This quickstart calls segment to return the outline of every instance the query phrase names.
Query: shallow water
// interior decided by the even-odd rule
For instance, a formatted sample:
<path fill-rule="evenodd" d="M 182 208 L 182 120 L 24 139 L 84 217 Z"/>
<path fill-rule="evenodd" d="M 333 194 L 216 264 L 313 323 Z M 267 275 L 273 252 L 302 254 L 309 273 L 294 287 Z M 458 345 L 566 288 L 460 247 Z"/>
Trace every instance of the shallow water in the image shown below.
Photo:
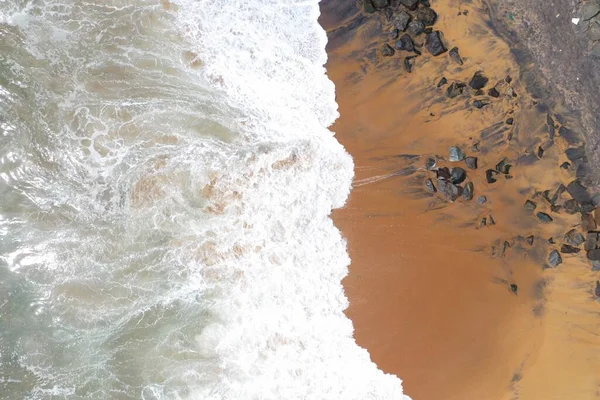
<path fill-rule="evenodd" d="M 345 242 L 328 216 L 332 209 L 345 204 L 353 174 L 352 159 L 326 128 L 338 117 L 333 85 L 324 74 L 326 33 L 317 25 L 317 1 L 86 1 L 0 1 L 0 244 L 0 397 L 10 399 L 88 398 L 101 399 L 403 399 L 400 379 L 379 371 L 365 350 L 354 344 L 352 323 L 343 313 L 348 304 L 341 285 L 349 262 Z"/>

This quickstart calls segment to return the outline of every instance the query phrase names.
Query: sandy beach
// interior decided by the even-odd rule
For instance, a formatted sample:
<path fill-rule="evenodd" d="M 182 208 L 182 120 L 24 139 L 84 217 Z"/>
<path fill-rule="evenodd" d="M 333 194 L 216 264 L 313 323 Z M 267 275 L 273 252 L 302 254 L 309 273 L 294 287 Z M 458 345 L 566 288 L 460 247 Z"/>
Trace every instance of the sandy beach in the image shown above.
<path fill-rule="evenodd" d="M 531 93 L 535 80 L 522 78 L 523 67 L 508 44 L 497 35 L 486 1 L 431 1 L 438 18 L 432 29 L 442 31 L 447 50 L 457 46 L 463 65 L 453 60 L 448 51 L 434 57 L 424 47 L 425 34 L 413 35 L 414 43 L 423 54 L 411 60 L 411 73 L 405 66 L 405 58 L 414 54 L 398 49 L 390 56 L 382 56 L 382 43 L 395 44 L 389 37 L 398 7 L 388 21 L 384 10 L 367 13 L 360 2 L 323 0 L 321 22 L 329 36 L 327 72 L 335 84 L 340 117 L 332 129 L 356 162 L 354 187 L 347 205 L 334 213 L 334 221 L 347 239 L 352 264 L 344 285 L 351 304 L 346 314 L 354 321 L 356 342 L 368 349 L 374 362 L 383 370 L 402 377 L 406 393 L 414 399 L 592 399 L 600 395 L 600 306 L 593 295 L 598 274 L 582 252 L 569 253 L 567 232 L 586 234 L 593 229 L 594 210 L 570 213 L 570 190 L 561 190 L 576 179 L 577 160 L 568 160 L 565 150 L 579 148 L 583 141 L 570 123 L 574 119 L 556 98 L 550 102 Z M 431 194 L 424 183 L 429 179 L 438 187 L 439 168 L 463 168 L 475 191 L 470 200 L 462 196 L 451 202 L 440 190 Z M 454 81 L 468 84 L 478 71 L 489 80 L 481 92 L 468 88 L 452 99 L 446 90 Z M 468 168 L 463 161 L 451 162 L 449 147 L 457 146 L 469 157 L 477 157 L 477 169 Z M 551 251 L 558 251 L 563 262 L 552 268 Z M 426 168 L 427 158 L 435 159 L 437 172 Z M 511 167 L 500 173 L 498 165 L 503 160 Z M 448 82 L 438 88 L 442 76 Z M 528 199 L 535 208 L 523 206 Z M 495 87 L 498 97 L 487 91 Z"/>

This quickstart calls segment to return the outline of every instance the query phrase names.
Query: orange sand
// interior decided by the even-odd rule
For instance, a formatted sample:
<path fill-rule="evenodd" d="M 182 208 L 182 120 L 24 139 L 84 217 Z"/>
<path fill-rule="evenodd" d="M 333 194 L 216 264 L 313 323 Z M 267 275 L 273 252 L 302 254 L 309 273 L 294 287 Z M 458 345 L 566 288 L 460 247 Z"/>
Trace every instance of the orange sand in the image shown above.
<path fill-rule="evenodd" d="M 400 55 L 382 59 L 379 49 L 390 29 L 382 14 L 369 15 L 358 28 L 349 29 L 350 22 L 364 14 L 354 2 L 323 0 L 321 22 L 329 34 L 327 71 L 336 88 L 341 117 L 333 128 L 341 142 L 354 157 L 356 168 L 354 189 L 346 206 L 334 213 L 335 222 L 348 240 L 352 266 L 344 284 L 351 303 L 347 313 L 354 321 L 356 342 L 368 349 L 374 361 L 385 371 L 399 375 L 404 381 L 405 392 L 416 400 L 590 399 L 600 397 L 600 306 L 591 295 L 597 275 L 581 255 L 562 255 L 564 263 L 556 269 L 542 270 L 549 251 L 560 247 L 564 233 L 580 223 L 579 216 L 553 212 L 554 223 L 543 226 L 521 205 L 537 191 L 555 188 L 559 182 L 566 184 L 573 179 L 573 172 L 558 169 L 566 143 L 558 137 L 552 146 L 546 135 L 546 115 L 519 80 L 519 69 L 507 45 L 492 33 L 482 0 L 431 2 L 439 17 L 434 29 L 442 30 L 449 47 L 458 46 L 465 62 L 461 68 L 449 60 L 447 53 L 433 59 L 426 51 L 417 59 L 412 74 L 405 72 Z M 466 172 L 475 186 L 475 198 L 485 194 L 489 201 L 483 205 L 461 199 L 452 204 L 424 192 L 423 180 L 433 176 L 422 168 L 426 157 L 436 155 L 447 159 L 450 145 L 459 145 L 467 154 L 479 157 L 479 169 Z M 444 89 L 435 88 L 440 76 L 467 82 L 476 70 L 482 70 L 491 79 L 486 90 L 509 74 L 518 97 L 507 95 L 509 85 L 503 83 L 497 86 L 502 96 L 478 111 L 467 97 L 446 98 Z M 492 186 L 485 182 L 485 169 L 492 168 L 504 156 L 513 164 L 511 181 L 500 178 Z M 480 228 L 479 220 L 492 214 L 496 225 Z M 547 150 L 540 161 L 533 154 L 540 144 Z M 483 140 L 482 130 L 498 124 L 493 134 Z M 538 210 L 550 212 L 541 197 L 537 196 Z M 536 235 L 533 248 L 522 239 L 530 234 Z M 516 119 L 512 128 L 502 122 L 510 115 Z M 509 291 L 510 283 L 519 285 L 518 296 Z M 500 251 L 505 240 L 511 245 L 503 257 Z M 474 143 L 481 142 L 478 154 L 469 149 Z M 555 236 L 558 245 L 549 245 L 545 239 Z M 439 161 L 450 167 L 461 164 Z M 469 15 L 456 15 L 465 9 Z"/>

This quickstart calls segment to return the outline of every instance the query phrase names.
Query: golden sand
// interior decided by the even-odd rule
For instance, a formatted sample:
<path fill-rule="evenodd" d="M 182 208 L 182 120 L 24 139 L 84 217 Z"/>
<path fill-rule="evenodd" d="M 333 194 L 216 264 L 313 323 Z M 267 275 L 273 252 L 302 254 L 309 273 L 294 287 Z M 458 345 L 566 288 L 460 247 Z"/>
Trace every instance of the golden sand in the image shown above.
<path fill-rule="evenodd" d="M 439 17 L 434 29 L 441 30 L 450 48 L 458 45 L 465 65 L 453 64 L 447 53 L 433 58 L 425 51 L 416 61 L 412 74 L 404 71 L 402 55 L 385 58 L 378 52 L 390 29 L 382 14 L 365 14 L 354 2 L 324 0 L 321 21 L 329 36 L 327 71 L 334 82 L 341 116 L 332 129 L 354 158 L 356 173 L 354 188 L 346 206 L 334 213 L 335 222 L 347 239 L 352 263 L 344 285 L 351 304 L 346 314 L 354 321 L 356 342 L 367 348 L 379 367 L 404 379 L 405 392 L 415 400 L 488 399 L 600 399 L 600 306 L 592 296 L 597 276 L 582 255 L 561 254 L 564 261 L 557 269 L 543 269 L 550 251 L 559 248 L 565 232 L 581 223 L 579 214 L 553 213 L 538 193 L 574 179 L 574 172 L 560 169 L 567 143 L 562 137 L 548 137 L 543 99 L 533 99 L 519 78 L 519 67 L 505 42 L 495 36 L 482 0 L 431 2 Z M 426 157 L 438 156 L 440 166 L 462 166 L 475 186 L 475 200 L 450 203 L 425 191 L 423 183 L 432 173 L 423 169 Z M 491 103 L 479 110 L 472 106 L 473 98 L 461 96 L 450 100 L 436 85 L 440 77 L 467 82 L 480 69 L 490 80 L 485 90 L 497 84 L 500 99 L 482 97 Z M 478 157 L 479 168 L 473 172 L 462 163 L 447 163 L 448 147 L 457 144 L 469 155 Z M 500 176 L 495 184 L 487 184 L 484 173 L 505 156 L 512 165 L 510 181 Z M 522 204 L 530 198 L 555 219 L 551 224 L 542 224 Z M 489 200 L 481 206 L 474 201 L 483 194 Z M 536 236 L 532 247 L 524 239 L 530 234 Z M 541 160 L 536 156 L 538 145 L 545 149 Z M 510 284 L 518 285 L 518 294 L 511 292 Z M 511 116 L 515 121 L 512 126 L 503 122 Z M 484 216 L 489 223 L 484 228 L 479 225 Z M 509 85 L 504 79 L 508 74 L 513 78 Z M 555 236 L 554 246 L 546 240 Z M 478 142 L 479 152 L 471 150 Z M 490 226 L 490 213 L 496 224 Z"/>

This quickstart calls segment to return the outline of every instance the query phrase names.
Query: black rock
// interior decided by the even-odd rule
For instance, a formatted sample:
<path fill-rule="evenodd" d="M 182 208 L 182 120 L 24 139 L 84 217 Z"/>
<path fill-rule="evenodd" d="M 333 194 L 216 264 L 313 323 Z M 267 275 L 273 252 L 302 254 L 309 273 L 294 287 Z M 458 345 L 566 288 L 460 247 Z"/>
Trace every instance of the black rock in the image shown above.
<path fill-rule="evenodd" d="M 537 150 L 537 156 L 538 158 L 542 158 L 544 153 L 544 150 L 540 145 Z"/>
<path fill-rule="evenodd" d="M 534 202 L 530 200 L 526 200 L 524 207 L 528 210 L 533 211 L 537 208 L 537 204 Z"/>
<path fill-rule="evenodd" d="M 428 157 L 425 163 L 425 168 L 428 170 L 432 170 L 436 167 L 436 163 L 437 164 L 435 159 L 431 157 Z"/>
<path fill-rule="evenodd" d="M 526 238 L 527 243 L 531 246 L 532 244 L 533 246 L 534 241 L 534 237 L 535 236 L 531 235 Z"/>
<path fill-rule="evenodd" d="M 572 198 L 576 200 L 578 203 L 583 204 L 588 203 L 592 203 L 592 199 L 585 186 L 578 180 L 575 180 L 568 184 L 567 189 Z"/>
<path fill-rule="evenodd" d="M 595 210 L 596 207 L 591 203 L 582 203 L 581 206 L 581 212 L 584 213 L 590 213 Z"/>
<path fill-rule="evenodd" d="M 464 90 L 466 86 L 466 84 L 462 82 L 453 82 L 447 89 L 447 96 L 450 98 L 454 98 L 464 93 Z"/>
<path fill-rule="evenodd" d="M 393 16 L 393 14 L 394 12 L 392 8 L 387 8 L 384 10 L 384 14 L 385 16 L 387 21 L 391 21 Z"/>
<path fill-rule="evenodd" d="M 492 215 L 490 214 L 488 217 L 488 221 L 489 225 L 495 225 L 495 221 Z"/>
<path fill-rule="evenodd" d="M 586 238 L 586 240 L 584 244 L 584 248 L 586 251 L 590 251 L 598 247 L 599 241 L 599 233 L 597 232 L 588 232 Z"/>
<path fill-rule="evenodd" d="M 600 261 L 600 249 L 596 249 L 588 251 L 587 256 L 588 259 L 594 261 Z"/>
<path fill-rule="evenodd" d="M 411 10 L 417 9 L 416 8 L 419 1 L 420 0 L 400 0 L 401 5 L 402 4 Z"/>
<path fill-rule="evenodd" d="M 556 243 L 553 237 L 551 237 L 547 239 L 547 242 L 550 244 L 554 244 Z"/>
<path fill-rule="evenodd" d="M 447 51 L 447 49 L 444 44 L 441 35 L 439 31 L 434 31 L 426 35 L 425 46 L 430 53 L 434 56 L 437 56 Z"/>
<path fill-rule="evenodd" d="M 407 13 L 405 11 L 401 11 L 394 20 L 394 26 L 400 31 L 405 31 L 411 19 L 411 16 Z"/>
<path fill-rule="evenodd" d="M 466 178 L 467 175 L 465 170 L 459 167 L 454 167 L 453 169 L 452 167 L 450 181 L 455 184 L 459 184 L 463 182 Z"/>
<path fill-rule="evenodd" d="M 408 25 L 407 31 L 414 36 L 417 36 L 423 33 L 425 29 L 425 25 L 422 21 L 416 20 L 412 20 Z"/>
<path fill-rule="evenodd" d="M 506 253 L 506 252 L 511 246 L 509 242 L 508 241 L 504 241 L 502 248 L 501 256 L 502 255 L 504 257 Z"/>
<path fill-rule="evenodd" d="M 395 43 L 395 48 L 399 50 L 409 51 L 410 52 L 414 51 L 414 44 L 412 40 L 409 35 L 405 34 Z"/>
<path fill-rule="evenodd" d="M 433 193 L 437 192 L 437 190 L 434 185 L 432 180 L 428 178 L 425 182 L 425 186 L 426 188 L 429 192 Z"/>
<path fill-rule="evenodd" d="M 498 172 L 494 170 L 488 169 L 486 172 L 486 179 L 489 184 L 495 183 L 497 181 L 495 177 L 498 173 Z"/>
<path fill-rule="evenodd" d="M 556 191 L 550 200 L 550 203 L 554 205 L 559 200 L 561 195 L 566 191 L 566 187 L 562 184 L 560 184 L 557 189 Z"/>
<path fill-rule="evenodd" d="M 365 12 L 370 14 L 375 12 L 375 8 L 371 0 L 363 0 L 363 4 L 364 10 Z"/>
<path fill-rule="evenodd" d="M 499 91 L 494 87 L 488 90 L 488 95 L 495 98 L 498 98 L 500 95 Z"/>
<path fill-rule="evenodd" d="M 578 246 L 585 242 L 585 238 L 584 237 L 580 232 L 575 229 L 572 229 L 565 234 L 564 239 L 567 244 L 574 246 Z"/>
<path fill-rule="evenodd" d="M 575 161 L 584 157 L 585 155 L 585 150 L 584 146 L 580 146 L 582 147 L 574 148 L 570 148 L 565 151 L 565 153 L 567 157 L 570 161 Z"/>
<path fill-rule="evenodd" d="M 390 33 L 390 39 L 393 40 L 397 40 L 399 38 L 400 30 L 398 29 L 393 29 Z"/>
<path fill-rule="evenodd" d="M 509 174 L 511 166 L 511 165 L 507 163 L 507 159 L 505 158 L 504 158 L 495 166 L 495 170 L 500 173 L 507 174 Z"/>
<path fill-rule="evenodd" d="M 538 212 L 536 215 L 539 220 L 544 223 L 549 223 L 553 221 L 553 218 L 549 215 L 546 213 L 542 212 Z"/>
<path fill-rule="evenodd" d="M 505 79 L 505 82 L 509 84 L 512 82 L 512 78 L 509 76 L 508 75 Z"/>
<path fill-rule="evenodd" d="M 465 163 L 468 168 L 473 169 L 477 169 L 478 165 L 478 161 L 477 157 L 466 157 L 465 159 Z"/>
<path fill-rule="evenodd" d="M 447 83 L 447 79 L 444 77 L 442 77 L 438 83 L 437 86 L 439 88 L 446 84 Z"/>
<path fill-rule="evenodd" d="M 580 207 L 576 200 L 572 199 L 571 199 L 564 202 L 563 207 L 564 209 L 567 213 L 572 215 L 577 213 L 580 212 Z"/>
<path fill-rule="evenodd" d="M 478 204 L 482 205 L 486 203 L 487 201 L 487 197 L 485 196 L 479 196 L 476 201 L 477 201 Z"/>
<path fill-rule="evenodd" d="M 409 56 L 404 59 L 404 66 L 406 71 L 410 73 L 412 72 L 412 69 L 414 65 L 416 56 Z"/>
<path fill-rule="evenodd" d="M 564 162 L 560 165 L 560 169 L 561 168 L 566 170 L 570 168 L 571 164 L 568 162 Z"/>
<path fill-rule="evenodd" d="M 380 10 L 378 9 L 383 9 L 389 5 L 389 1 L 387 0 L 371 0 L 372 3 L 375 9 Z"/>
<path fill-rule="evenodd" d="M 597 281 L 596 284 L 594 292 L 595 297 L 600 297 L 600 281 Z"/>
<path fill-rule="evenodd" d="M 392 56 L 396 53 L 395 52 L 394 48 L 393 48 L 386 43 L 382 45 L 381 50 L 382 55 L 386 57 L 388 56 Z"/>
<path fill-rule="evenodd" d="M 480 227 L 485 227 L 487 224 L 487 218 L 485 217 L 483 217 L 480 222 Z"/>
<path fill-rule="evenodd" d="M 421 0 L 420 3 L 423 6 L 427 7 L 431 7 L 430 1 L 428 0 Z"/>
<path fill-rule="evenodd" d="M 451 146 L 449 150 L 449 161 L 454 162 L 461 161 L 465 159 L 465 155 L 463 151 L 457 146 Z"/>
<path fill-rule="evenodd" d="M 580 249 L 571 245 L 567 244 L 563 244 L 560 251 L 561 253 L 570 254 L 575 254 L 580 252 Z"/>
<path fill-rule="evenodd" d="M 518 293 L 518 287 L 517 285 L 513 283 L 514 284 L 510 284 L 510 289 L 516 296 Z"/>
<path fill-rule="evenodd" d="M 439 168 L 436 172 L 436 175 L 438 179 L 450 180 L 451 174 L 450 175 L 450 170 L 446 167 L 441 167 L 443 168 Z"/>
<path fill-rule="evenodd" d="M 474 186 L 472 182 L 468 182 L 465 186 L 462 195 L 465 200 L 472 200 L 474 195 Z"/>
<path fill-rule="evenodd" d="M 444 194 L 448 201 L 454 202 L 461 194 L 461 188 L 444 179 L 438 179 L 438 188 L 440 192 Z"/>
<path fill-rule="evenodd" d="M 480 109 L 489 103 L 486 103 L 481 100 L 476 100 L 473 102 L 473 106 L 477 108 L 478 109 Z"/>
<path fill-rule="evenodd" d="M 481 89 L 486 86 L 488 82 L 488 78 L 484 76 L 482 72 L 481 71 L 477 71 L 472 78 L 469 84 L 470 87 L 475 90 Z"/>
<path fill-rule="evenodd" d="M 506 121 L 506 124 L 511 125 L 513 125 L 514 121 L 514 118 L 510 117 L 512 118 L 508 118 Z"/>
<path fill-rule="evenodd" d="M 425 26 L 433 26 L 437 18 L 437 16 L 436 12 L 432 9 L 428 7 L 421 7 L 416 11 L 416 16 L 417 20 L 422 21 Z"/>
<path fill-rule="evenodd" d="M 550 208 L 551 211 L 555 213 L 557 213 L 561 211 L 559 210 L 563 207 L 559 205 L 552 205 Z"/>
<path fill-rule="evenodd" d="M 553 250 L 549 255 L 548 262 L 550 267 L 554 268 L 561 264 L 562 262 L 562 258 L 557 250 Z"/>
<path fill-rule="evenodd" d="M 595 221 L 594 216 L 591 214 L 583 213 L 582 211 L 581 218 L 581 227 L 583 231 L 594 231 L 597 229 L 597 225 Z"/>
<path fill-rule="evenodd" d="M 463 65 L 463 61 L 459 53 L 459 51 L 458 47 L 454 46 L 449 52 L 449 55 L 452 60 L 457 64 L 462 66 Z"/>

